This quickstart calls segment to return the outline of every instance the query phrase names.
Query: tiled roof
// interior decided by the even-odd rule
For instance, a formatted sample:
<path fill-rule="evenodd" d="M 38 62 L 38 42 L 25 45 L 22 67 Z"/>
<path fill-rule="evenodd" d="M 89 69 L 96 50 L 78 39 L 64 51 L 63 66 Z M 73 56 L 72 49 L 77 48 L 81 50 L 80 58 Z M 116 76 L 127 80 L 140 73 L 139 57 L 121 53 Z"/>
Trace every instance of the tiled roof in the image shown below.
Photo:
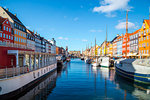
<path fill-rule="evenodd" d="M 7 10 L 3 8 L 6 13 L 11 17 L 13 21 L 25 27 L 21 21 L 13 14 Z"/>
<path fill-rule="evenodd" d="M 130 34 L 130 36 L 135 34 L 139 32 L 141 30 L 139 29 L 134 32 Z"/>
<path fill-rule="evenodd" d="M 150 20 L 145 20 L 146 22 L 149 26 L 150 28 Z"/>
<path fill-rule="evenodd" d="M 0 25 L 7 19 L 0 16 Z"/>

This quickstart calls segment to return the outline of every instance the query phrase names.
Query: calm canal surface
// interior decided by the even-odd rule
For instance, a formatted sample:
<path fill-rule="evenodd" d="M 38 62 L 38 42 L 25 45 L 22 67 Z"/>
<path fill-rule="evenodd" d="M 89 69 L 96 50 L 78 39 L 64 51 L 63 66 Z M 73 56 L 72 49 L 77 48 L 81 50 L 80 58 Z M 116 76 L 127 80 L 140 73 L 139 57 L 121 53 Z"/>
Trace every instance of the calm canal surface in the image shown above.
<path fill-rule="evenodd" d="M 69 63 L 65 64 L 63 68 L 56 71 L 55 71 L 46 77 L 39 83 L 34 87 L 20 97 L 19 100 L 102 100 L 106 99 L 115 100 L 136 100 L 140 99 L 145 100 L 150 100 L 150 94 L 148 90 L 149 86 L 138 84 L 134 84 L 128 80 L 126 80 L 123 78 L 116 75 L 114 70 L 112 70 L 105 68 L 101 68 L 99 67 L 95 68 L 90 65 L 86 64 L 82 61 L 79 59 L 71 59 L 73 60 Z"/>

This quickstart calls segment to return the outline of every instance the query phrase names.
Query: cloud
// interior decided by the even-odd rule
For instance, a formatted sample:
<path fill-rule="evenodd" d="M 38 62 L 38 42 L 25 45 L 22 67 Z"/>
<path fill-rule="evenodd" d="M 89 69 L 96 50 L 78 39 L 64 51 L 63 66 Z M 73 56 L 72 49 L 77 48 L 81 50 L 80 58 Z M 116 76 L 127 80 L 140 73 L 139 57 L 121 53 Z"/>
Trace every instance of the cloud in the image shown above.
<path fill-rule="evenodd" d="M 118 25 L 115 26 L 116 29 L 126 29 L 126 22 L 119 22 Z M 128 28 L 131 29 L 135 29 L 139 27 L 137 26 L 133 23 L 132 22 L 128 22 Z"/>
<path fill-rule="evenodd" d="M 60 40 L 68 40 L 68 38 L 60 37 L 57 38 Z"/>
<path fill-rule="evenodd" d="M 77 17 L 76 17 L 72 20 L 77 21 L 80 19 Z"/>
<path fill-rule="evenodd" d="M 83 42 L 87 42 L 89 40 L 83 39 L 82 40 Z"/>
<path fill-rule="evenodd" d="M 129 6 L 128 3 L 129 2 L 131 1 L 129 0 L 104 0 L 100 2 L 100 6 L 99 7 L 95 7 L 93 8 L 93 12 L 96 12 L 101 13 L 99 12 L 104 13 L 106 13 L 106 16 L 110 17 L 114 17 L 116 15 L 113 14 L 112 16 L 111 13 L 118 10 L 124 10 L 133 8 Z"/>
<path fill-rule="evenodd" d="M 88 31 L 92 32 L 102 32 L 102 30 L 98 30 L 97 30 L 92 29 Z"/>

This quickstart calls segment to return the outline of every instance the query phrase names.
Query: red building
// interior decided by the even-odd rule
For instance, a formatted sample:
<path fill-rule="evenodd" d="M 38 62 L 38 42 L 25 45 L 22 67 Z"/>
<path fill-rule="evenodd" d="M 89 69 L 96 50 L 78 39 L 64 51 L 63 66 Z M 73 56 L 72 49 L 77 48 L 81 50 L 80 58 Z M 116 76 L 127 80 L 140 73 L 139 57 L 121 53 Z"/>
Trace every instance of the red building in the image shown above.
<path fill-rule="evenodd" d="M 123 37 L 122 50 L 123 57 L 125 57 L 129 55 L 129 45 L 130 37 L 129 39 L 130 33 L 125 33 L 125 35 Z M 126 53 L 127 53 L 127 54 L 126 55 Z"/>
<path fill-rule="evenodd" d="M 4 18 L 0 17 L 0 42 L 2 42 L 6 43 L 4 42 L 9 43 L 14 43 L 14 37 L 12 31 L 13 33 L 9 20 L 6 18 Z"/>

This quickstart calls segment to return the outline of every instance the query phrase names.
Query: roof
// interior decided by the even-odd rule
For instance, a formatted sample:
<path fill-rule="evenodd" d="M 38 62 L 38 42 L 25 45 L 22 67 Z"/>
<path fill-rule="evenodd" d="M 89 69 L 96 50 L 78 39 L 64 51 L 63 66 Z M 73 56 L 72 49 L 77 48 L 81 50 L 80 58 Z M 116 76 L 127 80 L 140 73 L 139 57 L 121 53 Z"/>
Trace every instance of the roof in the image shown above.
<path fill-rule="evenodd" d="M 111 43 L 120 36 L 116 36 L 111 42 L 110 40 Z"/>
<path fill-rule="evenodd" d="M 25 27 L 21 21 L 13 14 L 7 10 L 2 7 L 7 14 L 11 17 L 13 21 Z"/>
<path fill-rule="evenodd" d="M 150 20 L 146 20 L 145 18 L 145 20 L 149 27 L 150 27 Z"/>
<path fill-rule="evenodd" d="M 0 16 L 0 25 L 7 19 Z"/>
<path fill-rule="evenodd" d="M 34 32 L 28 29 L 27 28 L 27 32 L 31 33 L 31 35 L 35 36 Z"/>
<path fill-rule="evenodd" d="M 139 29 L 134 32 L 130 34 L 130 36 L 135 34 L 139 32 L 141 30 Z"/>

